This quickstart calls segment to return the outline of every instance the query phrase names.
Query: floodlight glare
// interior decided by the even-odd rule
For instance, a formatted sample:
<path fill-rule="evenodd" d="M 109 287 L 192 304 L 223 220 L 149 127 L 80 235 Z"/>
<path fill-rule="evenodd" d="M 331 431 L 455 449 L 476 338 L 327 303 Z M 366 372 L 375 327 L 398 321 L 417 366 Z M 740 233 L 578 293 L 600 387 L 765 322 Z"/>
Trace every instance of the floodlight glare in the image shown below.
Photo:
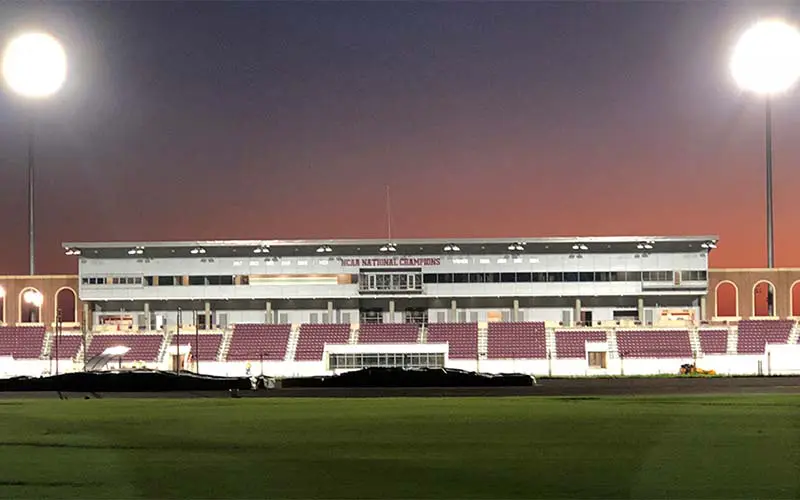
<path fill-rule="evenodd" d="M 788 91 L 800 78 L 800 31 L 795 27 L 783 21 L 774 19 L 760 21 L 747 30 L 740 38 L 733 51 L 730 67 L 733 78 L 741 89 L 768 96 Z"/>
<path fill-rule="evenodd" d="M 43 304 L 43 298 L 42 294 L 36 291 L 32 290 L 27 290 L 23 295 L 23 300 L 27 303 L 39 307 Z"/>
<path fill-rule="evenodd" d="M 64 49 L 58 40 L 51 35 L 44 33 L 27 33 L 16 37 L 9 42 L 5 48 L 2 59 L 2 75 L 8 86 L 16 93 L 27 98 L 39 99 L 48 97 L 59 91 L 66 80 L 67 68 L 67 59 Z"/>

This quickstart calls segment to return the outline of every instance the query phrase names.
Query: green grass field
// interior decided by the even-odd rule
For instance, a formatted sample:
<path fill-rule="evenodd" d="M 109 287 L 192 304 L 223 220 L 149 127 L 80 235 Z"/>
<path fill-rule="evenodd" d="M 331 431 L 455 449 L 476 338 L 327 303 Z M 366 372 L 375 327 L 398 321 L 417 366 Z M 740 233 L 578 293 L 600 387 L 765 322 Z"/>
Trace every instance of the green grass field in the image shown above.
<path fill-rule="evenodd" d="M 68 400 L 0 401 L 0 497 L 221 498 L 678 498 L 788 498 L 800 495 L 800 396 L 749 396 L 745 397 L 558 398 L 370 399 Z"/>

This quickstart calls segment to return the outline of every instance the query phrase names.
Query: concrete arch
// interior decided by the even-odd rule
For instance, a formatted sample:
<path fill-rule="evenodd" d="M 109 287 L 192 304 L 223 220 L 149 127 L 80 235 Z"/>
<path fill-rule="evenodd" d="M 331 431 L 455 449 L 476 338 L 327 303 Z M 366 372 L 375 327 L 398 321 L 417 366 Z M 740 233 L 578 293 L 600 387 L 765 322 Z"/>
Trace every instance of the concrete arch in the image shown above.
<path fill-rule="evenodd" d="M 751 293 L 751 316 L 756 317 L 760 316 L 763 317 L 769 317 L 776 316 L 775 308 L 777 303 L 777 289 L 772 281 L 765 279 L 759 279 L 754 284 Z M 765 304 L 766 309 L 764 314 L 759 314 L 759 310 L 757 309 L 756 294 L 758 287 L 762 284 L 768 285 L 767 294 L 771 288 L 772 294 L 772 303 L 770 307 L 767 297 Z"/>
<path fill-rule="evenodd" d="M 78 315 L 78 303 L 77 294 L 73 288 L 69 286 L 64 286 L 55 291 L 54 295 L 53 310 L 53 318 L 57 320 L 59 307 L 62 312 L 62 323 L 76 323 Z M 69 310 L 65 310 L 64 306 L 59 299 L 59 295 L 63 292 L 68 292 L 71 294 L 72 300 Z"/>
<path fill-rule="evenodd" d="M 734 290 L 734 307 L 735 312 L 734 317 L 739 317 L 739 290 L 738 286 L 735 282 L 728 280 L 723 280 L 718 283 L 715 287 L 714 292 L 714 307 L 715 305 L 714 316 L 719 317 L 720 306 L 719 293 L 719 288 L 723 285 L 731 285 Z"/>
<path fill-rule="evenodd" d="M 800 279 L 793 281 L 789 287 L 789 317 L 800 317 L 800 293 L 798 293 L 798 299 L 799 300 L 795 301 L 795 287 L 800 283 Z M 797 290 L 800 291 L 800 288 Z"/>
<path fill-rule="evenodd" d="M 44 305 L 44 296 L 37 288 L 28 286 L 21 290 L 18 295 L 17 319 L 18 323 L 43 323 L 42 312 Z M 23 298 L 25 293 L 29 291 L 33 291 L 42 295 L 42 304 L 37 307 L 31 304 L 26 303 Z M 35 318 L 31 318 L 31 312 L 35 310 Z M 36 321 L 29 321 L 32 319 L 36 319 Z"/>

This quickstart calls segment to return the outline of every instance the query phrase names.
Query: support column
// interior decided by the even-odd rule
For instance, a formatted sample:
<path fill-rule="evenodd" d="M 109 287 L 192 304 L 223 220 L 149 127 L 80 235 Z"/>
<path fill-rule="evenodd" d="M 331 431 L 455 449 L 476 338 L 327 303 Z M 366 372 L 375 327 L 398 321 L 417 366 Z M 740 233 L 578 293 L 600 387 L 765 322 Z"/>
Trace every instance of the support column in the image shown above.
<path fill-rule="evenodd" d="M 577 325 L 577 323 L 581 321 L 581 299 L 576 297 L 575 301 L 573 317 L 573 326 Z"/>
<path fill-rule="evenodd" d="M 450 322 L 454 323 L 458 321 L 457 314 L 457 301 L 455 300 L 451 300 Z"/>
<path fill-rule="evenodd" d="M 512 311 L 512 321 L 514 322 L 518 322 L 519 320 L 519 302 L 518 298 L 513 300 Z"/>
<path fill-rule="evenodd" d="M 91 324 L 93 325 L 97 324 L 97 313 L 103 312 L 102 311 L 102 307 L 99 303 L 95 302 L 94 304 L 93 302 L 93 311 L 91 317 Z"/>
<path fill-rule="evenodd" d="M 89 307 L 89 303 L 84 301 L 83 306 L 83 315 L 82 319 L 83 327 L 83 332 L 88 332 L 90 329 L 92 324 L 91 321 L 91 317 Z M 8 320 L 4 318 L 4 322 L 5 320 L 8 324 Z"/>
<path fill-rule="evenodd" d="M 333 315 L 334 313 L 333 301 L 329 301 L 328 300 L 327 305 L 328 323 L 335 323 Z"/>
<path fill-rule="evenodd" d="M 644 325 L 644 301 L 642 297 L 637 298 L 637 314 L 640 324 Z"/>
<path fill-rule="evenodd" d="M 150 306 L 149 302 L 144 302 L 144 311 L 145 325 L 139 325 L 139 330 L 149 332 L 151 323 L 150 316 Z"/>
<path fill-rule="evenodd" d="M 272 324 L 274 323 L 272 307 L 271 301 L 266 301 L 266 323 L 268 324 Z"/>
<path fill-rule="evenodd" d="M 389 300 L 389 323 L 394 323 L 396 322 L 395 317 L 395 301 L 393 300 Z"/>
<path fill-rule="evenodd" d="M 699 310 L 700 308 L 699 317 L 699 321 L 708 321 L 707 314 L 707 309 L 706 298 L 705 296 L 701 296 L 699 302 Z"/>
<path fill-rule="evenodd" d="M 210 302 L 209 301 L 205 301 L 204 306 L 204 315 L 205 319 L 204 319 L 206 327 L 206 331 L 212 329 L 212 324 L 211 326 L 212 318 Z"/>

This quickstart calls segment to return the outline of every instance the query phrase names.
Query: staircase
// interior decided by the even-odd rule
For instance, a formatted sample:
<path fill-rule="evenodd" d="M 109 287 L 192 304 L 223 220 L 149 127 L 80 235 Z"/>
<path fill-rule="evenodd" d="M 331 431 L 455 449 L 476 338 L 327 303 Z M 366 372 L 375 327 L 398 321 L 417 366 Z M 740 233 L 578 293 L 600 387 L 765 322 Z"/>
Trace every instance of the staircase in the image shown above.
<path fill-rule="evenodd" d="M 230 348 L 231 341 L 233 334 L 233 329 L 227 329 L 222 332 L 223 334 L 218 353 L 217 357 L 217 361 L 224 362 L 227 358 L 228 352 Z"/>
<path fill-rule="evenodd" d="M 479 359 L 486 359 L 488 356 L 488 323 L 480 323 L 478 327 L 478 332 L 477 341 L 478 347 L 477 347 Z"/>
<path fill-rule="evenodd" d="M 54 333 L 49 331 L 46 331 L 40 355 L 40 359 L 48 359 L 52 348 L 53 343 Z"/>
<path fill-rule="evenodd" d="M 358 325 L 351 325 L 350 335 L 348 339 L 348 344 L 357 344 L 358 342 L 359 335 L 360 331 L 360 324 Z"/>
<path fill-rule="evenodd" d="M 549 359 L 556 357 L 556 341 L 555 328 L 545 328 L 545 339 L 546 351 Z"/>
<path fill-rule="evenodd" d="M 419 331 L 419 336 L 417 342 L 421 344 L 427 343 L 427 325 L 425 324 L 426 325 L 421 325 Z"/>
<path fill-rule="evenodd" d="M 800 336 L 800 329 L 797 324 L 795 324 L 792 329 L 790 333 L 790 335 L 788 339 L 788 344 L 792 345 L 797 344 L 798 339 Z"/>
<path fill-rule="evenodd" d="M 299 325 L 292 325 L 288 341 L 285 357 L 284 361 L 290 362 L 294 361 L 297 347 L 299 339 L 300 329 Z"/>
<path fill-rule="evenodd" d="M 703 355 L 699 335 L 699 330 L 695 328 L 691 328 L 689 331 L 690 346 L 693 353 L 695 353 L 696 357 L 700 357 Z"/>
<path fill-rule="evenodd" d="M 616 333 L 616 329 L 611 329 L 607 331 L 608 353 L 609 358 L 614 359 L 619 359 L 619 353 L 617 340 Z"/>
<path fill-rule="evenodd" d="M 172 339 L 175 333 L 172 332 L 168 331 L 163 334 L 162 346 L 161 345 L 157 359 L 158 364 L 163 362 L 168 351 L 168 348 L 171 344 Z"/>
<path fill-rule="evenodd" d="M 732 327 L 728 327 L 728 335 L 727 354 L 736 354 L 738 345 L 738 328 Z"/>
<path fill-rule="evenodd" d="M 81 342 L 78 352 L 74 361 L 78 364 L 84 364 L 85 360 L 86 353 L 83 347 L 89 347 L 91 343 L 93 336 L 93 332 L 87 332 L 86 335 L 85 342 Z"/>

